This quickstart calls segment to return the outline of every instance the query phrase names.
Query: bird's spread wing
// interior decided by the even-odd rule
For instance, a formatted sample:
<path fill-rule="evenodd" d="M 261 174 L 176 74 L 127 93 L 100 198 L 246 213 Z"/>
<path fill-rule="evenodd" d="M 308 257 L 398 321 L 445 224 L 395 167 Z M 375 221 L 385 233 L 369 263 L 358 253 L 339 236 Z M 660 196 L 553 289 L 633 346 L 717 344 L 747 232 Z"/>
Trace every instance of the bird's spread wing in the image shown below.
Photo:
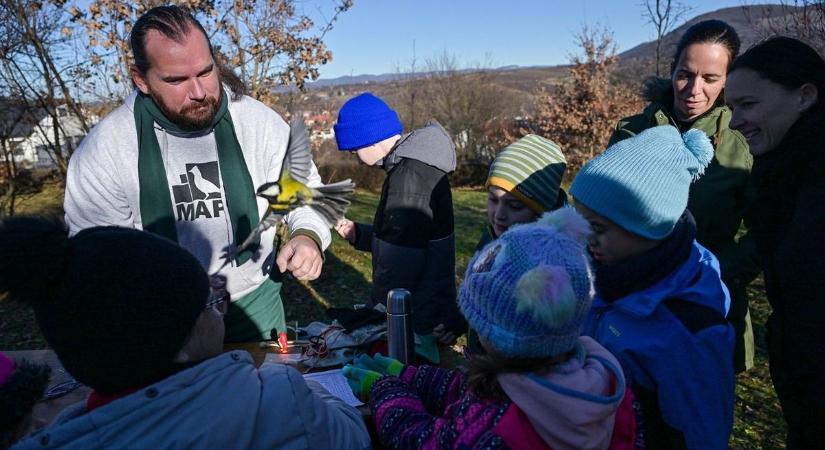
<path fill-rule="evenodd" d="M 350 198 L 354 192 L 355 184 L 349 179 L 313 188 L 313 198 L 309 205 L 310 207 L 321 215 L 329 227 L 334 226 L 339 219 L 343 217 L 350 203 Z"/>
<path fill-rule="evenodd" d="M 297 181 L 305 185 L 308 183 L 312 165 L 312 158 L 311 149 L 308 131 L 301 117 L 295 117 L 290 124 L 290 137 L 282 167 L 282 173 L 287 172 Z"/>

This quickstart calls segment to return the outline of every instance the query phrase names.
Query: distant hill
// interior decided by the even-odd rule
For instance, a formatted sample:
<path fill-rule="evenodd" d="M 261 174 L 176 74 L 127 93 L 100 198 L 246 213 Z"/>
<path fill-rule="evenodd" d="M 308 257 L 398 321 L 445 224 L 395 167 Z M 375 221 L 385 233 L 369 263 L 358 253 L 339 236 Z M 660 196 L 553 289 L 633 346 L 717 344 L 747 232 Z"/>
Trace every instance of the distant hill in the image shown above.
<path fill-rule="evenodd" d="M 400 76 L 397 74 L 381 74 L 377 75 L 365 74 L 360 75 L 344 76 L 333 78 L 323 78 L 306 84 L 310 88 L 318 88 L 345 85 L 351 85 L 371 83 L 380 83 L 394 80 Z"/>
<path fill-rule="evenodd" d="M 333 78 L 323 78 L 306 84 L 310 88 L 320 88 L 347 85 L 352 85 L 388 82 L 403 78 L 410 79 L 410 74 L 386 73 L 377 75 L 367 74 L 344 76 Z M 524 70 L 531 71 L 552 68 L 557 66 L 527 66 L 509 65 L 496 68 L 484 69 L 491 72 L 511 72 Z M 414 75 L 421 78 L 429 75 L 429 72 L 419 72 Z M 459 71 L 466 73 L 480 71 L 477 69 L 467 69 Z"/>
<path fill-rule="evenodd" d="M 761 5 L 751 5 L 725 8 L 696 16 L 673 30 L 665 36 L 662 56 L 664 60 L 670 61 L 679 39 L 686 30 L 694 24 L 704 20 L 715 19 L 725 21 L 736 29 L 741 41 L 741 51 L 745 50 L 758 41 L 761 37 L 754 30 L 753 23 L 770 18 L 779 17 L 787 13 L 791 9 L 779 7 L 775 4 L 771 5 L 765 4 Z M 640 44 L 617 55 L 623 64 L 650 58 L 655 58 L 655 50 L 656 44 L 655 40 Z"/>
<path fill-rule="evenodd" d="M 344 101 L 361 92 L 371 91 L 390 102 L 402 103 L 405 91 L 399 87 L 414 79 L 427 77 L 431 73 L 419 72 L 414 75 L 393 73 L 385 74 L 366 74 L 323 79 L 307 84 L 308 92 L 299 95 L 295 89 L 283 88 L 283 92 L 288 92 L 301 98 L 302 108 L 310 111 L 337 110 Z M 533 109 L 536 93 L 542 88 L 552 89 L 568 78 L 570 65 L 521 67 L 513 65 L 483 70 L 486 81 L 499 87 L 502 94 L 502 107 L 516 115 L 530 115 Z M 662 53 L 662 70 L 666 72 L 678 40 L 688 27 L 702 20 L 715 19 L 726 21 L 736 29 L 742 42 L 743 51 L 759 40 L 754 24 L 777 19 L 794 9 L 775 4 L 724 8 L 692 18 L 666 35 Z M 616 82 L 641 87 L 643 81 L 655 73 L 652 62 L 655 57 L 655 40 L 639 44 L 619 54 L 619 68 L 614 74 Z M 460 71 L 471 77 L 481 72 L 475 68 Z"/>

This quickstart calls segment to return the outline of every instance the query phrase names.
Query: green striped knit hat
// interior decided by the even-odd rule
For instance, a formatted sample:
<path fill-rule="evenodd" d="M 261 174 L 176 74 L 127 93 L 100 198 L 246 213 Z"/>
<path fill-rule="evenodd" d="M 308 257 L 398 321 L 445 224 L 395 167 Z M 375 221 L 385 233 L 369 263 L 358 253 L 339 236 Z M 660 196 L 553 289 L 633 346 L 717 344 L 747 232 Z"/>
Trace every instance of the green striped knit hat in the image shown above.
<path fill-rule="evenodd" d="M 535 135 L 531 134 L 522 138 L 503 149 L 492 162 L 485 187 L 495 186 L 505 190 L 538 214 L 552 210 L 557 203 L 560 187 L 566 166 L 566 160 L 559 147 L 554 141 Z"/>

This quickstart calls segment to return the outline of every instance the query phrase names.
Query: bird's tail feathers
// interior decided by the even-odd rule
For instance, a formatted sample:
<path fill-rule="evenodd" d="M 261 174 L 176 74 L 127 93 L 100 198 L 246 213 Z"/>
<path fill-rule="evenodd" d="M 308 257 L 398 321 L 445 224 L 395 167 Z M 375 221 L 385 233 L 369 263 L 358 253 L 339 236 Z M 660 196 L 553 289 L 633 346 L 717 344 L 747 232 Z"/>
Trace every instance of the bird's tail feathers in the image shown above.
<path fill-rule="evenodd" d="M 339 219 L 343 217 L 347 209 L 351 203 L 350 199 L 354 192 L 355 185 L 349 178 L 338 182 L 313 188 L 313 198 L 309 205 L 317 212 L 321 215 L 330 227 L 334 226 Z"/>
<path fill-rule="evenodd" d="M 342 208 L 335 204 L 331 203 L 313 203 L 308 206 L 320 214 L 328 226 L 332 227 L 336 224 L 338 220 L 344 216 L 347 207 Z"/>

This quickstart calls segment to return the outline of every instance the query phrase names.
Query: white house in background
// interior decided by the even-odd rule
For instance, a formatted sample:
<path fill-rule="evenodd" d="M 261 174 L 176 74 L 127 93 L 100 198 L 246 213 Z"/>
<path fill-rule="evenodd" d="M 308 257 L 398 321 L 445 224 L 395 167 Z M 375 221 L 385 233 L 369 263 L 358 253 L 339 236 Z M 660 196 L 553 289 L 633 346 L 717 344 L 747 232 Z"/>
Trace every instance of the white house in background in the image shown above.
<path fill-rule="evenodd" d="M 316 115 L 310 111 L 303 111 L 302 116 L 305 124 L 310 134 L 310 138 L 314 141 L 321 141 L 321 142 L 334 138 L 334 132 L 333 125 L 335 120 L 332 114 L 328 110 L 324 110 Z"/>
<path fill-rule="evenodd" d="M 52 117 L 42 108 L 26 109 L 24 105 L 4 99 L 0 99 L 0 140 L 4 140 L 5 148 L 10 151 L 16 164 L 20 167 L 39 168 L 53 167 L 55 163 L 50 149 L 55 141 L 55 130 Z M 65 156 L 69 148 L 76 149 L 85 134 L 78 118 L 70 112 L 66 105 L 60 105 L 57 109 L 57 118 L 60 122 L 59 132 L 62 151 Z M 92 114 L 86 116 L 87 124 L 91 127 L 100 119 Z M 6 155 L 0 152 L 0 161 L 5 161 Z"/>

